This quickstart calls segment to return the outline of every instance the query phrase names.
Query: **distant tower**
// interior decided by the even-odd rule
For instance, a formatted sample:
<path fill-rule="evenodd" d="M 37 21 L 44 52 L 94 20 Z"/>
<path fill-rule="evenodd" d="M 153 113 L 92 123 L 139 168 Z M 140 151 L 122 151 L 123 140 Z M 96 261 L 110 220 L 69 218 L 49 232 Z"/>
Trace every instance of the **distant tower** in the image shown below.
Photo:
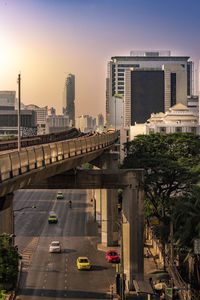
<path fill-rule="evenodd" d="M 63 114 L 68 116 L 69 118 L 70 125 L 73 127 L 75 126 L 75 75 L 71 74 L 68 74 L 67 79 L 66 77 L 65 83 L 63 97 Z"/>

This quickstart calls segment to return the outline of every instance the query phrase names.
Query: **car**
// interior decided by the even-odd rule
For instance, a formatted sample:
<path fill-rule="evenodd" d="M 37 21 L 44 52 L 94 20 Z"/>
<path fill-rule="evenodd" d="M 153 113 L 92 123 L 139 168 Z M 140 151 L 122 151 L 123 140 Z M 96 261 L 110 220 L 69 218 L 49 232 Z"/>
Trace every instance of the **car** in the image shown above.
<path fill-rule="evenodd" d="M 57 194 L 57 199 L 63 199 L 64 197 L 62 192 L 60 190 Z"/>
<path fill-rule="evenodd" d="M 48 219 L 48 223 L 50 224 L 51 223 L 57 223 L 58 222 L 58 218 L 55 212 L 50 212 Z"/>
<path fill-rule="evenodd" d="M 52 241 L 49 247 L 49 252 L 51 253 L 55 252 L 60 253 L 61 251 L 61 246 L 59 241 Z"/>
<path fill-rule="evenodd" d="M 106 259 L 107 261 L 112 263 L 113 262 L 118 263 L 120 262 L 120 258 L 118 254 L 115 250 L 110 250 L 106 252 Z"/>
<path fill-rule="evenodd" d="M 77 266 L 78 270 L 90 270 L 91 268 L 90 262 L 88 258 L 86 257 L 78 257 L 77 260 Z"/>

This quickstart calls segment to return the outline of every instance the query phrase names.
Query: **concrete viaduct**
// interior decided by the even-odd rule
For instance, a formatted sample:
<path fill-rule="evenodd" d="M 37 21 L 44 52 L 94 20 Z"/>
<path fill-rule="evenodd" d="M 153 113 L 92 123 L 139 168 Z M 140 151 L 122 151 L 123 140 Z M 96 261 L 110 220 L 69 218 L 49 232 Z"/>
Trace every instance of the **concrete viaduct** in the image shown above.
<path fill-rule="evenodd" d="M 106 246 L 117 246 L 119 239 L 119 228 L 121 231 L 122 262 L 121 264 L 125 278 L 126 286 L 128 290 L 133 290 L 133 280 L 144 280 L 144 258 L 143 253 L 144 237 L 143 188 L 143 170 L 123 169 L 118 169 L 118 158 L 115 153 L 109 152 L 112 148 L 116 140 L 116 135 L 113 135 L 110 139 L 109 143 L 91 148 L 90 151 L 80 151 L 72 155 L 45 165 L 43 164 L 36 168 L 14 177 L 5 180 L 0 183 L 0 234 L 4 232 L 11 234 L 14 232 L 13 207 L 13 193 L 15 190 L 32 188 L 39 189 L 73 189 L 94 189 L 96 201 L 98 201 L 100 193 L 97 191 L 103 191 L 102 204 L 102 214 L 101 243 Z M 123 189 L 123 198 L 121 216 L 120 220 L 117 211 L 118 198 L 117 191 L 119 188 Z M 95 166 L 94 170 L 88 170 L 77 168 L 87 162 L 89 162 Z"/>

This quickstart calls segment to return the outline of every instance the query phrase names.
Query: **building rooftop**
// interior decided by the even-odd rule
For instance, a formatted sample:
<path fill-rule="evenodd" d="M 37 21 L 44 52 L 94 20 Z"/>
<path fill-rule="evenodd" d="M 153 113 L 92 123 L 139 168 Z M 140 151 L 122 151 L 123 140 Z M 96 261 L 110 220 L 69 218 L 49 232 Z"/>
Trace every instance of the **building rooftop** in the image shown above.
<path fill-rule="evenodd" d="M 189 61 L 187 60 L 191 57 L 187 56 L 154 56 L 114 56 L 110 58 L 112 59 L 110 60 L 123 61 L 143 61 L 147 60 L 158 61 L 175 61 L 173 60 L 182 61 Z"/>

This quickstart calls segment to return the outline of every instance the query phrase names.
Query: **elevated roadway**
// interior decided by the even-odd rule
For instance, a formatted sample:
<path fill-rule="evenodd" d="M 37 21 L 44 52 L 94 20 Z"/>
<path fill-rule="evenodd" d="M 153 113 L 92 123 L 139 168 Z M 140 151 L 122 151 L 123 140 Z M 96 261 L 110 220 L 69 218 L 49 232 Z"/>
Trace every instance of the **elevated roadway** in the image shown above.
<path fill-rule="evenodd" d="M 120 223 L 122 234 L 123 254 L 122 263 L 126 279 L 126 285 L 128 289 L 133 289 L 133 279 L 142 280 L 144 271 L 143 254 L 143 185 L 143 170 L 124 170 L 121 174 L 119 171 L 117 161 L 114 162 L 108 154 L 106 162 L 103 162 L 101 168 L 111 171 L 108 175 L 105 170 L 104 174 L 88 173 L 87 176 L 88 180 L 85 181 L 84 174 L 77 176 L 76 171 L 76 167 L 92 161 L 98 164 L 97 158 L 101 158 L 103 154 L 113 146 L 118 137 L 118 132 L 111 131 L 101 135 L 96 134 L 89 136 L 25 148 L 20 152 L 14 151 L 0 155 L 0 232 L 14 233 L 13 210 L 13 191 L 25 188 L 51 188 L 59 183 L 65 188 L 66 180 L 66 171 L 75 169 L 74 175 L 75 175 L 74 183 L 78 182 L 78 186 L 74 184 L 75 188 L 83 187 L 87 188 L 108 189 L 102 199 L 102 242 L 111 247 L 118 240 L 117 235 L 118 235 L 119 223 L 117 213 L 117 188 L 124 187 L 123 198 L 122 216 Z M 52 182 L 51 186 L 48 185 Z"/>
<path fill-rule="evenodd" d="M 98 133 L 91 136 L 85 136 L 64 141 L 56 142 L 24 148 L 21 152 L 15 151 L 0 154 L 0 210 L 5 200 L 3 197 L 16 190 L 27 187 L 31 184 L 35 184 L 43 179 L 59 174 L 93 160 L 101 155 L 105 151 L 113 146 L 118 136 L 117 132 L 112 131 L 99 135 Z"/>

